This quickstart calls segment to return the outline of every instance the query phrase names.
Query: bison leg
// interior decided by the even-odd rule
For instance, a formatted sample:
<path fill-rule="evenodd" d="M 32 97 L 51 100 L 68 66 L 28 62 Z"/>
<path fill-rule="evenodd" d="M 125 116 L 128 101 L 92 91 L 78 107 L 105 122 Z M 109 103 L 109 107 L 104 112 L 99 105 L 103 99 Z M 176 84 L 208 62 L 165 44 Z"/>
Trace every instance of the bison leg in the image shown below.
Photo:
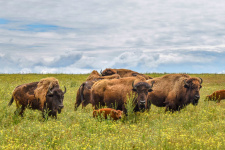
<path fill-rule="evenodd" d="M 78 100 L 80 99 L 77 99 L 75 105 L 74 110 L 76 111 L 81 103 L 82 102 Z"/>
<path fill-rule="evenodd" d="M 16 115 L 21 115 L 19 116 L 23 117 L 23 113 L 25 109 L 25 106 L 20 106 L 22 107 L 17 107 L 16 111 L 13 113 Z"/>

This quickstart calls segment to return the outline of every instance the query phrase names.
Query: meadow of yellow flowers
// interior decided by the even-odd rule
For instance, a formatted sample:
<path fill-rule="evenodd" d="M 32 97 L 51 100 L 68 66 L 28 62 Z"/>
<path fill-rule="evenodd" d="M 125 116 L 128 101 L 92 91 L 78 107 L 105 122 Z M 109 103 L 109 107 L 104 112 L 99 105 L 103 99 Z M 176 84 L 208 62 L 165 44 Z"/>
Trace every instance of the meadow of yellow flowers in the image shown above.
<path fill-rule="evenodd" d="M 74 105 L 76 96 L 76 92 L 83 81 L 87 78 L 88 74 L 82 75 L 48 74 L 43 75 L 41 74 L 0 74 L 0 149 L 99 149 L 103 150 L 108 149 L 158 149 L 167 149 L 171 150 L 178 149 L 225 149 L 225 100 L 218 103 L 211 101 L 204 101 L 206 95 L 210 94 L 216 90 L 225 89 L 225 75 L 221 74 L 190 74 L 194 77 L 201 77 L 203 80 L 202 89 L 200 90 L 201 96 L 198 106 L 189 105 L 180 111 L 175 113 L 165 112 L 165 108 L 160 108 L 152 105 L 150 112 L 138 113 L 128 119 L 125 117 L 118 121 L 104 120 L 100 121 L 92 117 L 92 108 L 90 104 L 83 110 L 80 106 L 77 111 L 74 111 Z M 17 85 L 37 81 L 43 78 L 52 76 L 59 80 L 61 87 L 66 86 L 67 90 L 64 100 L 64 107 L 61 114 L 58 115 L 58 119 L 51 118 L 47 121 L 43 121 L 41 112 L 27 109 L 24 114 L 24 118 L 13 115 L 16 108 L 15 101 L 11 107 L 7 105 L 11 97 L 12 92 Z M 152 77 L 157 77 L 165 74 L 148 74 Z"/>

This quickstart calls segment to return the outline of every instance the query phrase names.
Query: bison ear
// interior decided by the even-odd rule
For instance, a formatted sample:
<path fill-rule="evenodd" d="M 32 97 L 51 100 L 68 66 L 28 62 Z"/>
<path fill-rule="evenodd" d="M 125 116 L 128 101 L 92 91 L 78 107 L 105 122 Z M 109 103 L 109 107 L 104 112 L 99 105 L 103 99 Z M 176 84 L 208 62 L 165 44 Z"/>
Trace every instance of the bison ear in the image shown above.
<path fill-rule="evenodd" d="M 135 92 L 138 90 L 134 88 L 131 90 Z"/>
<path fill-rule="evenodd" d="M 154 90 L 150 89 L 149 88 L 148 92 L 152 92 Z"/>
<path fill-rule="evenodd" d="M 53 94 L 52 93 L 48 93 L 47 96 L 52 97 L 53 97 Z"/>
<path fill-rule="evenodd" d="M 111 111 L 115 114 L 117 113 L 115 110 Z"/>
<path fill-rule="evenodd" d="M 185 81 L 187 81 L 187 79 L 185 79 L 184 82 L 185 85 L 184 86 L 185 88 L 189 88 L 189 84 Z"/>

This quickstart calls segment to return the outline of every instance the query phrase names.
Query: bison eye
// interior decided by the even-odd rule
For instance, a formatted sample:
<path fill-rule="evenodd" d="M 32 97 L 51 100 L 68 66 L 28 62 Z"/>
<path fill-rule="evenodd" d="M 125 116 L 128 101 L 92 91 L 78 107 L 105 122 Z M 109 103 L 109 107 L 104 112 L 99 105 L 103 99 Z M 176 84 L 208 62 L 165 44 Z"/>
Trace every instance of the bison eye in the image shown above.
<path fill-rule="evenodd" d="M 201 84 L 200 87 L 201 88 L 202 88 Z"/>

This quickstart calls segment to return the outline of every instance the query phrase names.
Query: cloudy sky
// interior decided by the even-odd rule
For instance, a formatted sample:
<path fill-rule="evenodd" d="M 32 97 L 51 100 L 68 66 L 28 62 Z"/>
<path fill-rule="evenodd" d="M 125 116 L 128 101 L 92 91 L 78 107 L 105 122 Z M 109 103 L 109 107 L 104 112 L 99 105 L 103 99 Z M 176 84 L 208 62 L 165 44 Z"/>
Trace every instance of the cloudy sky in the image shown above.
<path fill-rule="evenodd" d="M 99 70 L 109 68 L 126 68 L 145 73 L 157 72 L 180 73 L 225 73 L 225 0 L 219 0 L 137 0 L 56 0 L 0 0 L 0 73 L 72 73 L 76 74 L 83 73 L 89 73 L 93 70 Z"/>

